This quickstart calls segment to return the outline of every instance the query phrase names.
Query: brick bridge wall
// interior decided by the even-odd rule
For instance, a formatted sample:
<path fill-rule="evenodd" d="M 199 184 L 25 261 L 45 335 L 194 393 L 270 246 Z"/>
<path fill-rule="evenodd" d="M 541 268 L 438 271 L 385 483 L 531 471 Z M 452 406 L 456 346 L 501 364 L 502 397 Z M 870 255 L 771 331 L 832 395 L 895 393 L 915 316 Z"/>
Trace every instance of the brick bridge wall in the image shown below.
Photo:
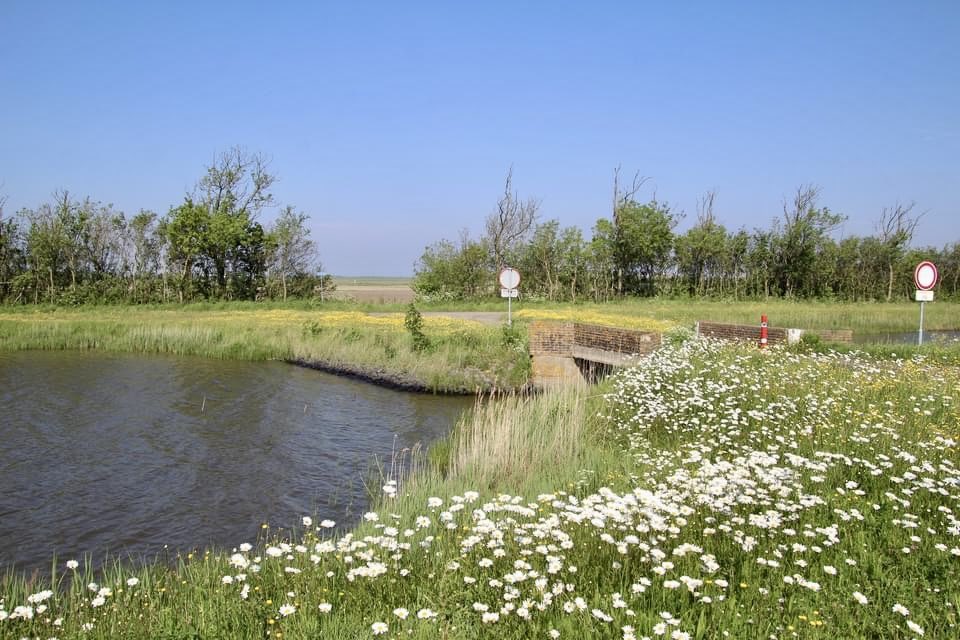
<path fill-rule="evenodd" d="M 661 345 L 660 333 L 638 331 L 597 325 L 582 324 L 576 323 L 574 327 L 574 344 L 578 346 L 615 352 L 623 354 L 646 354 L 651 352 Z"/>
<path fill-rule="evenodd" d="M 535 356 L 542 355 L 572 356 L 574 346 L 584 347 L 625 354 L 648 354 L 661 344 L 660 333 L 638 331 L 605 326 L 565 322 L 535 321 L 530 323 L 528 331 L 530 353 Z"/>
<path fill-rule="evenodd" d="M 749 341 L 759 344 L 760 334 L 760 325 L 745 325 L 729 324 L 700 321 L 698 325 L 698 333 L 703 336 L 735 341 Z M 768 344 L 787 343 L 787 330 L 783 328 L 768 327 Z"/>
<path fill-rule="evenodd" d="M 744 341 L 759 343 L 760 331 L 760 325 L 741 325 L 699 321 L 697 325 L 699 335 L 727 340 Z M 851 343 L 853 335 L 852 330 L 807 330 L 789 329 L 777 327 L 768 327 L 768 344 L 775 344 L 788 343 L 788 334 L 793 333 L 796 340 L 805 333 L 817 334 L 823 341 Z"/>
<path fill-rule="evenodd" d="M 531 355 L 545 355 L 568 356 L 572 353 L 574 342 L 574 323 L 568 322 L 533 321 L 529 324 L 528 331 L 529 348 Z"/>

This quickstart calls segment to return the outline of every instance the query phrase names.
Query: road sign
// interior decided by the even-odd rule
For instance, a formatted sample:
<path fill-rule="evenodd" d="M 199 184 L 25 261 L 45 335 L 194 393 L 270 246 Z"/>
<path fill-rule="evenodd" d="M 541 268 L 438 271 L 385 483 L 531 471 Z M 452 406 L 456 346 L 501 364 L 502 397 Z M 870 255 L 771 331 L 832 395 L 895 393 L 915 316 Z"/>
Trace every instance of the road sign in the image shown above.
<path fill-rule="evenodd" d="M 917 289 L 924 291 L 932 291 L 936 285 L 938 280 L 938 270 L 934 263 L 930 261 L 922 261 L 916 266 L 914 276 Z"/>
<path fill-rule="evenodd" d="M 502 288 L 500 292 L 501 297 L 506 298 L 518 298 L 519 293 L 517 289 Z"/>
<path fill-rule="evenodd" d="M 500 271 L 499 278 L 499 283 L 506 289 L 515 289 L 519 286 L 520 280 L 520 275 L 518 271 L 512 268 L 505 268 Z"/>
<path fill-rule="evenodd" d="M 933 291 L 938 281 L 939 276 L 937 268 L 933 262 L 929 261 L 922 261 L 916 266 L 914 274 L 915 284 L 917 288 L 915 299 L 920 302 L 920 322 L 918 336 L 918 345 L 923 345 L 923 339 L 924 303 L 933 301 Z"/>

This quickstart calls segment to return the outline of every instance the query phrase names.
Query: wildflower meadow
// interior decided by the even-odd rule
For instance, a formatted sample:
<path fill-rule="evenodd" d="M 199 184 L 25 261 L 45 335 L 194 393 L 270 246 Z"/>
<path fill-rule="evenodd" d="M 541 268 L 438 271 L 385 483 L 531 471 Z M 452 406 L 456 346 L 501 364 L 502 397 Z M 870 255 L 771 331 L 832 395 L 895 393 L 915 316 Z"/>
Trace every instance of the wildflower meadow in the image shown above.
<path fill-rule="evenodd" d="M 925 362 L 923 358 L 878 360 L 859 353 L 808 353 L 777 348 L 768 351 L 691 339 L 677 340 L 597 387 L 562 394 L 502 400 L 498 409 L 477 407 L 472 420 L 495 414 L 499 427 L 524 431 L 545 450 L 571 420 L 579 423 L 576 440 L 539 457 L 532 452 L 524 474 L 433 462 L 411 474 L 386 474 L 374 506 L 356 527 L 343 530 L 320 514 L 305 516 L 296 532 L 267 530 L 261 540 L 239 541 L 236 548 L 183 554 L 173 568 L 158 563 L 135 569 L 118 564 L 99 573 L 70 558 L 55 560 L 53 582 L 11 577 L 0 583 L 0 636 L 16 638 L 317 638 L 671 638 L 957 638 L 960 601 L 960 397 L 960 374 L 956 368 Z M 477 439 L 453 437 L 446 453 L 451 459 L 470 460 L 462 448 L 477 446 Z M 504 406 L 526 407 L 523 419 L 511 423 Z"/>

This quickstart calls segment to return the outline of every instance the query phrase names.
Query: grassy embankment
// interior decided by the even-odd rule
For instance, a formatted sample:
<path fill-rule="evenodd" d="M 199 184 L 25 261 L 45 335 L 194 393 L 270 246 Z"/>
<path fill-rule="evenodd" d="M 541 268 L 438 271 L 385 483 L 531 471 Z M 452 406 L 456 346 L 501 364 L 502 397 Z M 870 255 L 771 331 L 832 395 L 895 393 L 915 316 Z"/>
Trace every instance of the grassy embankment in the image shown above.
<path fill-rule="evenodd" d="M 761 314 L 768 314 L 770 326 L 809 329 L 850 329 L 859 334 L 917 331 L 919 321 L 919 303 L 858 303 L 815 301 L 759 300 L 740 301 L 654 298 L 646 299 L 640 298 L 599 304 L 586 302 L 580 303 L 553 303 L 538 301 L 514 301 L 513 308 L 521 317 L 526 314 L 536 315 L 541 312 L 565 312 L 571 314 L 617 314 L 627 317 L 642 317 L 692 327 L 697 320 L 750 324 L 759 324 Z M 924 327 L 931 330 L 960 330 L 960 302 L 937 301 L 926 305 Z M 424 304 L 421 309 L 477 310 L 506 312 L 506 305 L 501 301 L 490 301 Z"/>
<path fill-rule="evenodd" d="M 95 584 L 93 573 L 57 562 L 57 588 L 13 578 L 0 583 L 0 637 L 115 638 L 120 637 L 341 638 L 372 637 L 459 638 L 595 637 L 600 638 L 765 638 L 956 637 L 960 602 L 960 454 L 960 374 L 955 367 L 838 354 L 817 355 L 689 342 L 667 348 L 585 396 L 571 392 L 487 404 L 460 425 L 449 443 L 410 479 L 387 477 L 379 504 L 353 533 L 331 540 L 321 514 L 293 538 L 266 538 L 254 547 L 184 556 L 175 571 L 156 565 L 132 572 L 117 566 Z"/>
<path fill-rule="evenodd" d="M 308 302 L 195 304 L 186 306 L 54 308 L 10 307 L 0 309 L 0 349 L 95 349 L 132 352 L 165 353 L 254 360 L 277 359 L 317 362 L 329 368 L 375 378 L 387 383 L 418 386 L 435 391 L 466 392 L 496 388 L 517 388 L 526 383 L 530 368 L 525 353 L 524 323 L 532 319 L 569 320 L 659 331 L 678 325 L 692 327 L 697 319 L 756 324 L 762 312 L 769 316 L 771 325 L 816 329 L 849 328 L 860 334 L 915 331 L 919 313 L 916 304 L 864 304 L 772 301 L 739 303 L 653 299 L 603 304 L 556 304 L 520 301 L 514 309 L 518 330 L 509 334 L 497 327 L 460 319 L 425 317 L 424 331 L 431 342 L 427 350 L 416 350 L 403 325 L 404 304 L 364 304 L 330 301 L 319 305 Z M 960 363 L 960 345 L 947 346 L 879 345 L 859 348 L 883 357 L 923 354 L 943 362 Z M 960 303 L 937 302 L 927 306 L 926 329 L 960 329 Z M 467 311 L 483 310 L 503 312 L 502 301 L 442 306 Z M 441 308 L 421 304 L 423 310 Z"/>
<path fill-rule="evenodd" d="M 425 349 L 417 349 L 404 325 L 404 305 L 390 305 L 329 302 L 318 305 L 300 301 L 286 304 L 232 303 L 132 307 L 118 306 L 67 308 L 43 307 L 17 307 L 0 309 L 0 349 L 15 350 L 42 349 L 47 350 L 82 349 L 143 353 L 160 353 L 251 360 L 276 359 L 317 363 L 330 370 L 357 374 L 390 384 L 420 386 L 433 391 L 470 393 L 498 389 L 517 389 L 527 384 L 529 375 L 525 323 L 529 319 L 568 319 L 649 330 L 667 330 L 673 323 L 657 321 L 616 309 L 542 308 L 519 313 L 514 331 L 468 319 L 425 316 L 423 330 L 429 343 Z"/>
<path fill-rule="evenodd" d="M 261 305 L 238 303 L 233 304 L 156 307 L 93 307 L 74 309 L 0 310 L 0 348 L 13 350 L 34 349 L 80 349 L 188 355 L 251 360 L 282 359 L 321 363 L 330 368 L 380 378 L 394 383 L 419 385 L 435 391 L 473 392 L 477 389 L 510 388 L 522 385 L 528 377 L 528 364 L 522 335 L 471 321 L 426 317 L 423 330 L 430 342 L 426 349 L 416 350 L 404 325 L 404 314 L 400 311 L 374 317 L 352 305 L 332 303 L 317 309 L 305 304 Z"/>

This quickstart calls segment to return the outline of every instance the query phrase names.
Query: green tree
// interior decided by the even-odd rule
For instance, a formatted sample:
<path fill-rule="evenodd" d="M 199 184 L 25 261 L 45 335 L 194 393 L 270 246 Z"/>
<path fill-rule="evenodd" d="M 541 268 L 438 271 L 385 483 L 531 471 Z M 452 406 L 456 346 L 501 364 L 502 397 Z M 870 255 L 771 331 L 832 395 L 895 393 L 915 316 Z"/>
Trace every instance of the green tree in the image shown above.
<path fill-rule="evenodd" d="M 772 232 L 756 228 L 750 239 L 746 262 L 747 270 L 750 275 L 748 277 L 753 295 L 768 297 L 772 294 L 772 286 L 774 258 L 773 246 L 774 237 Z"/>
<path fill-rule="evenodd" d="M 886 300 L 891 301 L 893 294 L 897 263 L 902 259 L 923 214 L 916 215 L 912 213 L 915 203 L 905 205 L 898 203 L 890 208 L 884 208 L 877 226 L 878 240 L 882 249 L 884 270 L 887 276 L 886 291 Z"/>
<path fill-rule="evenodd" d="M 188 198 L 183 204 L 171 210 L 165 220 L 160 223 L 159 232 L 165 240 L 167 251 L 167 258 L 170 268 L 176 279 L 179 302 L 181 303 L 192 294 L 192 280 L 195 269 L 208 243 L 207 236 L 209 225 L 209 215 L 206 207 L 197 204 Z"/>
<path fill-rule="evenodd" d="M 729 236 L 723 258 L 723 279 L 732 285 L 732 291 L 734 298 L 739 298 L 747 276 L 747 263 L 750 237 L 745 229 L 740 229 L 738 232 Z M 727 295 L 721 282 L 721 295 Z"/>
<path fill-rule="evenodd" d="M 305 214 L 296 212 L 293 206 L 288 206 L 283 209 L 273 225 L 268 235 L 270 251 L 270 264 L 269 273 L 271 277 L 279 280 L 282 300 L 287 300 L 289 279 L 313 271 L 318 265 L 315 243 L 309 238 L 310 231 L 305 222 L 310 218 Z"/>
<path fill-rule="evenodd" d="M 561 233 L 559 241 L 560 262 L 559 267 L 559 273 L 560 283 L 569 294 L 569 299 L 575 302 L 583 285 L 583 280 L 587 267 L 587 248 L 581 230 L 576 227 L 566 227 Z"/>
<path fill-rule="evenodd" d="M 630 292 L 646 295 L 656 295 L 657 279 L 668 269 L 674 242 L 673 229 L 677 222 L 677 218 L 666 204 L 653 200 L 645 204 L 629 201 L 620 205 L 614 218 L 615 242 L 615 259 L 620 279 L 618 287 L 620 293 Z"/>
<path fill-rule="evenodd" d="M 26 243 L 29 262 L 29 271 L 32 276 L 35 303 L 39 301 L 42 292 L 49 302 L 53 302 L 59 288 L 63 283 L 63 276 L 66 272 L 66 255 L 68 251 L 69 238 L 63 224 L 62 218 L 48 202 L 33 210 L 27 209 L 21 211 L 21 216 L 28 221 Z"/>
<path fill-rule="evenodd" d="M 489 259 L 489 250 L 484 242 L 471 240 L 468 233 L 462 232 L 459 244 L 444 239 L 427 247 L 416 263 L 413 289 L 419 296 L 460 299 L 472 298 L 489 293 L 493 275 Z"/>
<path fill-rule="evenodd" d="M 129 269 L 132 280 L 132 293 L 134 301 L 143 302 L 146 294 L 145 283 L 159 271 L 162 251 L 165 245 L 165 239 L 162 235 L 157 213 L 142 210 L 131 219 L 128 226 L 129 258 Z"/>
<path fill-rule="evenodd" d="M 725 254 L 727 250 L 727 233 L 725 228 L 716 222 L 713 210 L 716 192 L 708 192 L 698 204 L 698 218 L 695 224 L 684 234 L 676 238 L 676 245 L 675 249 L 678 271 L 690 294 L 699 296 L 721 292 L 718 281 L 722 281 Z"/>
<path fill-rule="evenodd" d="M 238 146 L 217 156 L 197 185 L 192 200 L 205 209 L 207 221 L 201 252 L 203 270 L 208 277 L 212 274 L 214 281 L 208 283 L 217 295 L 225 297 L 252 297 L 251 287 L 264 276 L 266 262 L 265 233 L 256 218 L 263 209 L 273 203 L 273 197 L 269 190 L 276 179 L 268 170 L 268 161 L 260 154 L 250 154 Z"/>
<path fill-rule="evenodd" d="M 559 236 L 559 221 L 551 220 L 536 226 L 529 244 L 524 249 L 518 261 L 518 265 L 523 273 L 524 288 L 526 292 L 545 296 L 548 300 L 556 300 L 560 287 L 560 274 L 562 259 L 562 249 Z"/>
<path fill-rule="evenodd" d="M 778 220 L 775 224 L 773 243 L 773 278 L 779 293 L 787 297 L 817 295 L 821 290 L 821 281 L 818 277 L 818 260 L 829 240 L 829 235 L 845 218 L 841 215 L 832 213 L 828 208 L 818 208 L 819 189 L 811 184 L 797 188 L 792 204 L 785 203 L 782 226 Z"/>
<path fill-rule="evenodd" d="M 20 233 L 20 229 L 16 219 L 12 218 L 4 219 L 4 207 L 6 200 L 5 196 L 0 196 L 0 300 L 6 300 L 13 289 L 14 278 L 21 274 L 25 267 L 24 262 L 24 255 Z"/>
<path fill-rule="evenodd" d="M 616 231 L 614 225 L 610 220 L 602 218 L 596 222 L 592 231 L 592 238 L 587 246 L 586 261 L 591 294 L 595 302 L 605 301 L 620 293 L 622 286 L 622 271 L 618 268 L 616 240 Z"/>

